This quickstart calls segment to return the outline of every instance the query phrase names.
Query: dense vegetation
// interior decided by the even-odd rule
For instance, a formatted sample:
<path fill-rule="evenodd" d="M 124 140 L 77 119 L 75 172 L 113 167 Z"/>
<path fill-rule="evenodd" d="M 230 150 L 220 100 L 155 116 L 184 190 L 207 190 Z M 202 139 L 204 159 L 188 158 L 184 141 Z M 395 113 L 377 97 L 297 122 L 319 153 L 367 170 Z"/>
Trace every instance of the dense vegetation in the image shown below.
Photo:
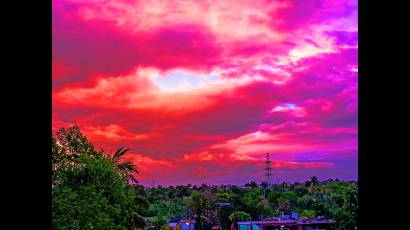
<path fill-rule="evenodd" d="M 332 217 L 336 220 L 335 229 L 353 229 L 357 222 L 357 210 L 358 206 L 357 185 L 355 182 L 345 182 L 330 180 L 319 182 L 315 176 L 305 183 L 285 183 L 273 185 L 271 189 L 265 189 L 266 194 L 266 198 L 263 197 L 264 189 L 263 184 L 258 186 L 254 181 L 243 186 L 209 186 L 204 184 L 198 187 L 189 185 L 184 186 L 148 188 L 145 189 L 147 198 L 151 204 L 148 216 L 155 216 L 160 215 L 162 218 L 169 219 L 189 218 L 193 214 L 197 216 L 202 216 L 205 218 L 196 218 L 205 229 L 209 229 L 212 224 L 220 224 L 225 229 L 230 229 L 231 221 L 246 220 L 256 220 L 271 216 L 277 216 L 284 212 L 293 211 L 302 216 L 313 218 L 320 216 Z M 218 206 L 217 204 L 222 202 L 229 203 L 229 206 Z"/>
<path fill-rule="evenodd" d="M 241 220 L 256 220 L 290 211 L 296 212 L 301 216 L 313 218 L 317 216 L 327 216 L 336 219 L 335 229 L 353 229 L 357 222 L 358 194 L 357 182 L 344 182 L 330 179 L 320 182 L 317 177 L 312 176 L 310 180 L 303 183 L 287 183 L 277 184 L 268 189 L 266 183 L 258 184 L 253 181 L 242 186 L 234 186 L 184 185 L 164 187 L 146 188 L 138 184 L 133 175 L 138 172 L 133 164 L 122 159 L 127 149 L 120 148 L 114 153 L 106 153 L 102 150 L 96 150 L 79 131 L 77 126 L 67 129 L 60 129 L 52 139 L 53 167 L 52 219 L 53 229 L 128 229 L 143 228 L 149 222 L 149 228 L 158 229 L 165 229 L 168 222 L 173 219 L 195 218 L 197 229 L 210 229 L 213 224 L 219 224 L 225 229 L 230 229 L 233 222 Z"/>
<path fill-rule="evenodd" d="M 138 195 L 138 188 L 131 186 L 129 182 L 136 182 L 132 174 L 138 172 L 134 165 L 130 162 L 121 160 L 121 157 L 129 150 L 121 148 L 114 153 L 105 153 L 101 150 L 97 151 L 80 132 L 77 126 L 67 129 L 60 129 L 52 139 L 52 223 L 53 229 L 132 229 L 145 226 L 145 220 L 140 214 L 147 210 L 149 205 L 145 198 Z"/>

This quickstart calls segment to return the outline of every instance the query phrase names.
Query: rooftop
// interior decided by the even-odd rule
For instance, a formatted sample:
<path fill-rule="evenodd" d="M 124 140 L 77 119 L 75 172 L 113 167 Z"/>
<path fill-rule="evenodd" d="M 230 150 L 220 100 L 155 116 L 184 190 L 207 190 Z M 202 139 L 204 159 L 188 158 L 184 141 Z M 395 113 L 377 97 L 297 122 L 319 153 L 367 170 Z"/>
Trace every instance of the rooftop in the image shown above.
<path fill-rule="evenodd" d="M 282 220 L 278 219 L 272 220 L 250 221 L 240 221 L 236 223 L 241 224 L 265 224 L 263 225 L 268 224 L 274 225 L 279 224 L 286 224 L 290 225 L 297 224 L 330 224 L 334 223 L 334 220 L 330 219 L 312 219 L 300 218 L 298 219 L 294 219 Z"/>

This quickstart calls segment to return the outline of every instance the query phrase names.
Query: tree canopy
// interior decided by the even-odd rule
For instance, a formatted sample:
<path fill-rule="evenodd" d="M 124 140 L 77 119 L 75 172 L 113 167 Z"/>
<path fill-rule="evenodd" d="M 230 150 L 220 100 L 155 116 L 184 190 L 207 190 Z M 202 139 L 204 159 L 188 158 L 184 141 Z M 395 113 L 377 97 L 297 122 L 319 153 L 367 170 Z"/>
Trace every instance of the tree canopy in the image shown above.
<path fill-rule="evenodd" d="M 52 140 L 53 179 L 52 192 L 52 225 L 54 229 L 133 229 L 137 227 L 141 227 L 145 225 L 145 221 L 140 213 L 147 209 L 149 205 L 144 199 L 137 195 L 136 190 L 128 183 L 126 174 L 129 172 L 128 168 L 122 166 L 121 156 L 123 156 L 124 149 L 120 148 L 117 152 L 122 154 L 117 154 L 114 162 L 113 157 L 105 155 L 102 150 L 96 151 L 91 143 L 89 143 L 86 137 L 82 135 L 77 126 L 66 129 L 60 129 Z M 136 170 L 132 171 L 137 173 L 136 166 L 127 161 L 127 166 Z"/>

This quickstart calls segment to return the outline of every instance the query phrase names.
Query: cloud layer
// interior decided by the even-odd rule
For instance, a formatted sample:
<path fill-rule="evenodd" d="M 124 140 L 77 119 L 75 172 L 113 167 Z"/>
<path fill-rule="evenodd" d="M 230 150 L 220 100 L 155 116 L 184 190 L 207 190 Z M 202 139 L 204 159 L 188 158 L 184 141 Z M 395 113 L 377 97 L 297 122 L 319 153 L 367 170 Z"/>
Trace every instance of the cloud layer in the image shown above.
<path fill-rule="evenodd" d="M 233 184 L 262 179 L 263 159 L 266 152 L 270 152 L 275 170 L 275 180 L 284 181 L 306 180 L 314 174 L 321 178 L 357 179 L 357 124 L 358 88 L 357 1 L 299 1 L 295 0 L 207 1 L 59 0 L 53 0 L 53 131 L 76 123 L 97 147 L 111 150 L 123 146 L 132 148 L 127 157 L 137 164 L 141 172 L 140 181 L 148 186 L 152 180 L 165 185 L 187 183 L 198 184 L 203 182 Z"/>

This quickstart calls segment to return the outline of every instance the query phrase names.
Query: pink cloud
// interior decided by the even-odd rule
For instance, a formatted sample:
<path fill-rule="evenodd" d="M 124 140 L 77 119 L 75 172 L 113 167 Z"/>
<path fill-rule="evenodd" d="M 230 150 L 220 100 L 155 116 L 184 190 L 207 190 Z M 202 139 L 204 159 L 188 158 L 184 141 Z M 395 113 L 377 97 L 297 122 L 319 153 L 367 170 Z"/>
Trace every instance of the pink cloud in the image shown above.
<path fill-rule="evenodd" d="M 153 179 L 162 184 L 197 183 L 242 183 L 260 178 L 264 153 L 271 152 L 279 177 L 284 180 L 303 180 L 312 175 L 327 176 L 351 179 L 357 178 L 357 98 L 358 90 L 357 3 L 353 1 L 291 1 L 286 0 L 264 1 L 201 1 L 101 1 L 53 0 L 53 131 L 76 123 L 95 146 L 110 150 L 123 146 L 132 148 L 127 156 L 141 168 L 140 182 L 149 185 Z"/>

